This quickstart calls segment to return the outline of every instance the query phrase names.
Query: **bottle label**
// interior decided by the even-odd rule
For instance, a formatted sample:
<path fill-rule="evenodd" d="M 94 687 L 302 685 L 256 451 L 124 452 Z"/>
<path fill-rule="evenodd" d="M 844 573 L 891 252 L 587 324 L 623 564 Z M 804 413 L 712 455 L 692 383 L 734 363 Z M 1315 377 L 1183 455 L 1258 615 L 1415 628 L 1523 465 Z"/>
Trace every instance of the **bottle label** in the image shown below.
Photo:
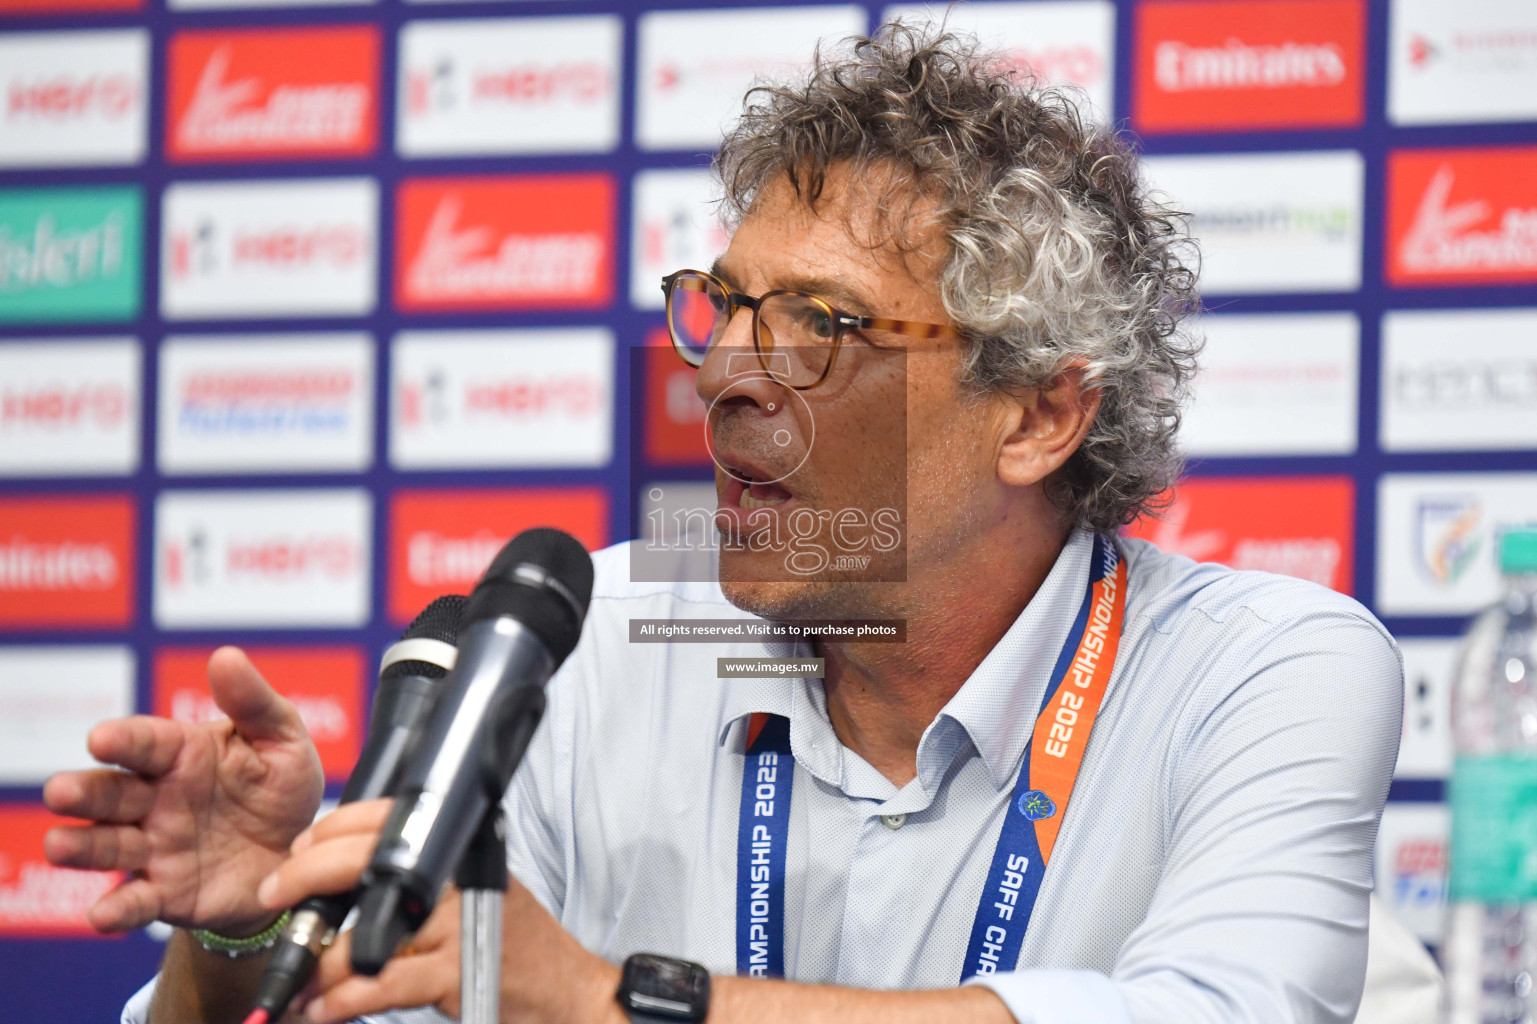
<path fill-rule="evenodd" d="M 1537 900 L 1537 756 L 1521 753 L 1456 758 L 1449 796 L 1452 814 L 1450 898 L 1454 901 L 1516 902 Z"/>

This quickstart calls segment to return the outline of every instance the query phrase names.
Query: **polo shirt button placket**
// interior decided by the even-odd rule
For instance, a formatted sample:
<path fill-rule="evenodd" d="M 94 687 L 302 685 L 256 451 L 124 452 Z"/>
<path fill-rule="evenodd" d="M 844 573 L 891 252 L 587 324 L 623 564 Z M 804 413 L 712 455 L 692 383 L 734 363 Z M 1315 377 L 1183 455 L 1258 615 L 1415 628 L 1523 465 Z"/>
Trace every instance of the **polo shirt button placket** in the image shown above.
<path fill-rule="evenodd" d="M 897 814 L 889 814 L 881 816 L 881 821 L 888 829 L 895 830 L 900 829 L 905 823 L 907 816 L 904 812 Z"/>

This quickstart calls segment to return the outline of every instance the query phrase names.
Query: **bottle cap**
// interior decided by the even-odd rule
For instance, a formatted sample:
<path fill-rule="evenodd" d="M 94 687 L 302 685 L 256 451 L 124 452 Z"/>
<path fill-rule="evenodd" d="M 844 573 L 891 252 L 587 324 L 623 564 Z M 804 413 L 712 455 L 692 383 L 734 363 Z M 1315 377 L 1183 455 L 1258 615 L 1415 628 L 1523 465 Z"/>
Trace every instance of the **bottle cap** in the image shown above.
<path fill-rule="evenodd" d="M 1537 524 L 1508 528 L 1501 537 L 1499 554 L 1501 571 L 1505 575 L 1537 573 Z"/>

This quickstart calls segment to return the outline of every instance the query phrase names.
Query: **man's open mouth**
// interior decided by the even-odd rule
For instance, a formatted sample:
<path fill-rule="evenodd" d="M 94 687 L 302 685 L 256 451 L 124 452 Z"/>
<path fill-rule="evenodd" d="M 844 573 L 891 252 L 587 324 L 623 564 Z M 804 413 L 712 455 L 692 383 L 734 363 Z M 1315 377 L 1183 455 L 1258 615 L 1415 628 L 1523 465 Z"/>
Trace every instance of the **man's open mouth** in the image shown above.
<path fill-rule="evenodd" d="M 794 495 L 783 486 L 773 470 L 739 460 L 727 461 L 721 459 L 720 464 L 726 475 L 720 499 L 720 507 L 728 509 L 738 508 L 748 510 L 776 508 L 793 500 Z"/>

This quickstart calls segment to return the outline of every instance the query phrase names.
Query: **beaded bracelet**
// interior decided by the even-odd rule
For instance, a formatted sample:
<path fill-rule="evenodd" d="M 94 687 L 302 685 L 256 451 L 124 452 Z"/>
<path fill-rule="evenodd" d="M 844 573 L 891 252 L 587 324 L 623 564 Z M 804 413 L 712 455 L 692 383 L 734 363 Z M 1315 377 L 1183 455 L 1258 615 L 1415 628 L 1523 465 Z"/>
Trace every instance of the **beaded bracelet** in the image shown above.
<path fill-rule="evenodd" d="M 210 952 L 223 954 L 233 959 L 249 956 L 264 952 L 273 947 L 293 916 L 290 910 L 285 910 L 270 926 L 255 935 L 245 938 L 232 938 L 203 929 L 194 929 L 190 932 L 204 948 Z"/>

